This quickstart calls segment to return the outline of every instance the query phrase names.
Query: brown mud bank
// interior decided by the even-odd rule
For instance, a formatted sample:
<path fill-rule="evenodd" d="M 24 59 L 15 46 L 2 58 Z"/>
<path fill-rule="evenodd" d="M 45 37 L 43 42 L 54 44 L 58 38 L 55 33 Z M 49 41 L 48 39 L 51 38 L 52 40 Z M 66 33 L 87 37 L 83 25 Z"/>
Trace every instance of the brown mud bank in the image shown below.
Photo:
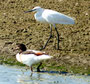
<path fill-rule="evenodd" d="M 15 55 L 17 52 L 12 50 L 13 47 L 18 43 L 22 43 L 26 44 L 29 49 L 32 49 L 39 50 L 47 40 L 49 36 L 50 29 L 48 24 L 42 24 L 38 22 L 36 22 L 33 16 L 34 13 L 31 13 L 25 14 L 24 11 L 31 9 L 36 6 L 40 6 L 44 8 L 47 8 L 55 10 L 70 16 L 75 18 L 75 24 L 73 25 L 57 25 L 58 30 L 60 35 L 60 50 L 56 50 L 57 41 L 56 40 L 56 33 L 53 27 L 53 37 L 50 41 L 48 45 L 44 51 L 46 51 L 47 52 L 55 58 L 52 59 L 44 62 L 43 66 L 45 66 L 45 69 L 52 70 L 65 71 L 77 73 L 86 74 L 84 73 L 90 74 L 90 16 L 89 12 L 90 8 L 90 0 L 1 0 L 0 3 L 0 63 L 13 64 L 17 65 L 20 64 L 16 61 L 15 56 Z"/>

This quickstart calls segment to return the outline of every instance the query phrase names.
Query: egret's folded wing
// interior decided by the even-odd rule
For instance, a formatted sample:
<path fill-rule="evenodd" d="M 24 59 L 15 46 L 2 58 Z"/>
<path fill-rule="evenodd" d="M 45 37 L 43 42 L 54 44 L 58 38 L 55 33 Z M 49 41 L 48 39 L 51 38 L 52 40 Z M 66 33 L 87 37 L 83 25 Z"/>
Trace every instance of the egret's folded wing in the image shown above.
<path fill-rule="evenodd" d="M 46 9 L 43 13 L 42 16 L 44 18 L 50 23 L 55 24 L 74 24 L 74 19 L 68 16 L 63 14 L 56 11 Z"/>

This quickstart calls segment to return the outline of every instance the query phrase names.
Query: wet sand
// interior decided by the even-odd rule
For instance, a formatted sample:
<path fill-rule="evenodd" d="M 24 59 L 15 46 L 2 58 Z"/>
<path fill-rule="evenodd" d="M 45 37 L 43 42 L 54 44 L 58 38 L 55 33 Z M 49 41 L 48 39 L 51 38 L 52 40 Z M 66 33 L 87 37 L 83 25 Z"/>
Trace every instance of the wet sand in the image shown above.
<path fill-rule="evenodd" d="M 90 0 L 48 0 L 1 0 L 0 3 L 0 62 L 1 64 L 5 63 L 6 64 L 18 64 L 15 58 L 15 54 L 18 52 L 13 51 L 12 48 L 14 48 L 17 43 L 22 43 L 26 44 L 29 49 L 38 50 L 44 45 L 48 38 L 50 33 L 50 29 L 48 24 L 43 24 L 35 21 L 33 14 L 35 13 L 30 13 L 26 14 L 23 12 L 33 8 L 35 6 L 40 6 L 44 8 L 55 10 L 59 12 L 63 13 L 67 15 L 75 18 L 75 25 L 57 25 L 58 30 L 60 35 L 60 50 L 56 50 L 57 43 L 56 38 L 56 33 L 53 27 L 53 38 L 52 38 L 44 51 L 48 53 L 52 56 L 54 56 L 54 58 L 48 61 L 44 62 L 44 66 L 48 71 L 48 69 L 52 70 L 65 71 L 77 73 L 86 74 L 90 74 L 90 17 L 89 12 L 90 6 L 89 8 L 90 2 Z"/>

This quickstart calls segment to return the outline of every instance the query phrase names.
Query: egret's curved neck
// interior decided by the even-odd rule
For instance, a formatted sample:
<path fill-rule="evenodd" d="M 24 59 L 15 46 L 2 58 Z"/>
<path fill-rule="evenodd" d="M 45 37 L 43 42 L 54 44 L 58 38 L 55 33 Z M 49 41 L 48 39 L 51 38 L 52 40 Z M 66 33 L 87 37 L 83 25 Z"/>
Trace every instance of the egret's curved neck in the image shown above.
<path fill-rule="evenodd" d="M 45 9 L 41 9 L 37 11 L 36 12 L 34 16 L 36 17 L 40 17 L 42 14 L 44 10 Z"/>

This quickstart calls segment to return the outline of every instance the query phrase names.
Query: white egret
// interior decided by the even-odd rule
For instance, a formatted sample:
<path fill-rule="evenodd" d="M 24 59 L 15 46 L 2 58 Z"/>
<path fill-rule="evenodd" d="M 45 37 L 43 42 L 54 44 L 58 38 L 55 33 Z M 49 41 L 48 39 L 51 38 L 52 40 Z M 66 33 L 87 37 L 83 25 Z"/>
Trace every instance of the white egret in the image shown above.
<path fill-rule="evenodd" d="M 52 58 L 53 57 L 48 55 L 44 52 L 33 50 L 27 50 L 26 46 L 23 44 L 18 44 L 18 47 L 14 50 L 20 50 L 19 54 L 18 52 L 16 56 L 17 61 L 18 61 L 29 66 L 30 68 L 31 66 L 31 71 L 33 71 L 32 65 L 40 62 L 40 64 L 37 68 L 37 72 L 40 72 L 40 69 L 39 69 L 42 64 L 42 62 L 41 61 Z"/>
<path fill-rule="evenodd" d="M 50 24 L 50 29 L 51 29 L 49 38 L 48 39 L 46 43 L 43 47 L 43 50 L 47 45 L 52 36 L 52 25 L 53 25 L 56 31 L 57 35 L 57 49 L 59 49 L 59 35 L 58 31 L 56 27 L 56 24 L 74 24 L 75 23 L 74 19 L 68 16 L 53 10 L 41 8 L 42 7 L 36 6 L 38 7 L 35 7 L 31 10 L 24 12 L 26 13 L 34 11 L 36 12 L 34 16 L 37 21 L 44 23 L 46 23 Z"/>

